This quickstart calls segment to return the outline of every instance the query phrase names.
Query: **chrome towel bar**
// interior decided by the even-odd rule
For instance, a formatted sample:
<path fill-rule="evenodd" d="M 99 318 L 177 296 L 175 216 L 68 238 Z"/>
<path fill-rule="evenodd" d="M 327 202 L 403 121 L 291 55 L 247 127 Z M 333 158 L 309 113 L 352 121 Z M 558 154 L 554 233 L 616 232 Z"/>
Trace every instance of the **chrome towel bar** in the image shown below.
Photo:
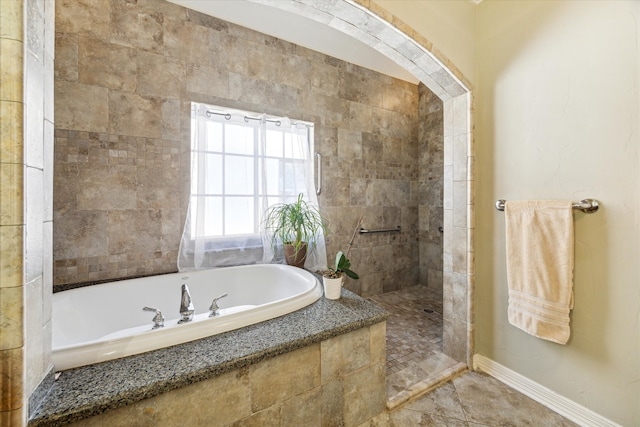
<path fill-rule="evenodd" d="M 396 228 L 392 228 L 372 229 L 368 229 L 360 228 L 359 231 L 360 234 L 374 233 L 391 232 L 400 232 L 402 227 L 398 226 Z"/>
<path fill-rule="evenodd" d="M 595 199 L 584 199 L 579 202 L 573 202 L 572 205 L 573 209 L 577 209 L 581 210 L 585 213 L 595 213 L 599 208 L 599 202 Z M 498 199 L 495 204 L 495 208 L 500 211 L 504 211 L 505 205 L 506 200 L 502 199 Z"/>

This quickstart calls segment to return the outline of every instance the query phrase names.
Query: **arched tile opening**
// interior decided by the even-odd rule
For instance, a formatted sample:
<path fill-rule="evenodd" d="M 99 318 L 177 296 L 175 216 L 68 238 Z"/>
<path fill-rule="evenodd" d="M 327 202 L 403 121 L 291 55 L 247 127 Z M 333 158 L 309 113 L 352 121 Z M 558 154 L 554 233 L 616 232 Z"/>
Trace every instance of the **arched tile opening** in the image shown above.
<path fill-rule="evenodd" d="M 473 353 L 473 300 L 474 258 L 473 234 L 474 228 L 474 158 L 471 120 L 472 106 L 472 89 L 470 84 L 455 66 L 435 50 L 431 43 L 397 18 L 375 4 L 365 0 L 358 4 L 348 0 L 334 0 L 319 2 L 311 0 L 298 0 L 290 2 L 268 2 L 271 6 L 306 17 L 334 28 L 372 47 L 410 72 L 443 101 L 444 113 L 444 197 L 443 282 L 443 349 L 445 354 L 470 366 Z M 249 0 L 259 4 L 265 0 Z"/>

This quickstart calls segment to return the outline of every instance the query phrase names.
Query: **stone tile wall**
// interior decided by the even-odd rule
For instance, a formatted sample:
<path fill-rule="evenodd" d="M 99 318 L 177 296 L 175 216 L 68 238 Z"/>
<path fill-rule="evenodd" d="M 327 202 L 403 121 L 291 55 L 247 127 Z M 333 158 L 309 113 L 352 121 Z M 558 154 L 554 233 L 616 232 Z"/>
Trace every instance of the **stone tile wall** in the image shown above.
<path fill-rule="evenodd" d="M 50 357 L 51 324 L 52 256 L 51 246 L 53 226 L 52 204 L 53 128 L 53 1 L 21 1 L 3 2 L 0 11 L 0 253 L 0 373 L 0 425 L 25 425 L 30 396 L 52 368 Z"/>
<path fill-rule="evenodd" d="M 162 1 L 115 1 L 82 0 L 56 2 L 56 136 L 54 265 L 56 285 L 175 271 L 177 252 L 187 206 L 189 186 L 189 104 L 195 101 L 291 117 L 315 123 L 315 149 L 323 155 L 323 191 L 318 200 L 328 223 L 327 247 L 329 260 L 338 249 L 346 250 L 359 216 L 364 215 L 363 226 L 373 228 L 401 226 L 403 232 L 356 236 L 350 258 L 361 279 L 347 282 L 346 287 L 364 296 L 418 284 L 420 277 L 418 233 L 420 188 L 418 87 L 262 34 Z"/>
<path fill-rule="evenodd" d="M 385 411 L 385 352 L 386 322 L 382 322 L 293 351 L 262 362 L 175 390 L 75 423 L 76 426 L 125 425 L 136 419 L 136 426 L 176 425 L 281 426 L 361 426 Z"/>
<path fill-rule="evenodd" d="M 23 202 L 24 198 L 24 128 L 23 124 L 24 104 L 23 87 L 24 41 L 23 22 L 24 10 L 22 2 L 13 2 L 0 8 L 0 80 L 0 341 L 0 425 L 13 425 L 20 426 L 24 424 L 26 409 L 24 398 L 24 322 L 23 317 L 24 295 L 23 264 L 24 228 Z"/>
<path fill-rule="evenodd" d="M 419 84 L 419 113 L 420 119 L 419 128 L 419 186 L 420 190 L 419 209 L 420 268 L 420 283 L 443 296 L 443 233 L 444 229 L 443 206 L 444 164 L 444 129 L 443 102 L 422 84 Z"/>

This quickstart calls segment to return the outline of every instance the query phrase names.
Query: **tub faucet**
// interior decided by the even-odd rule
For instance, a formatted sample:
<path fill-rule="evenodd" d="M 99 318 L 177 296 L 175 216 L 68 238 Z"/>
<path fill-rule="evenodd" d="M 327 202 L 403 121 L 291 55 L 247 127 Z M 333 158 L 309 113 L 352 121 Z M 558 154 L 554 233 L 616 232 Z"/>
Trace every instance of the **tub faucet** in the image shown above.
<path fill-rule="evenodd" d="M 180 314 L 181 318 L 178 323 L 185 323 L 193 320 L 194 314 L 195 309 L 194 308 L 189 290 L 186 284 L 182 284 L 182 291 L 180 309 Z"/>

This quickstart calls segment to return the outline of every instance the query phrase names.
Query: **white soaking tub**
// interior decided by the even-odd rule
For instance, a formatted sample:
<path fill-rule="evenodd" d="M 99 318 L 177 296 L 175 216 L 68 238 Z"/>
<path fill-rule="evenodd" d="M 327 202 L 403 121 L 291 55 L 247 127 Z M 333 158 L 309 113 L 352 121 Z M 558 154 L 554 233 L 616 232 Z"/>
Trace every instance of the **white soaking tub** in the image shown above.
<path fill-rule="evenodd" d="M 52 326 L 53 344 L 53 363 L 58 371 L 114 359 L 187 342 L 254 324 L 298 310 L 318 300 L 322 293 L 321 285 L 313 274 L 299 268 L 275 264 L 263 264 L 170 274 L 105 283 L 54 293 Z M 182 283 L 188 285 L 196 315 L 191 322 L 179 324 Z M 164 327 L 152 329 L 154 312 L 143 311 L 143 306 L 160 309 L 165 318 Z M 220 308 L 218 316 L 209 317 L 209 307 L 213 299 L 224 294 L 229 294 L 217 302 Z"/>

